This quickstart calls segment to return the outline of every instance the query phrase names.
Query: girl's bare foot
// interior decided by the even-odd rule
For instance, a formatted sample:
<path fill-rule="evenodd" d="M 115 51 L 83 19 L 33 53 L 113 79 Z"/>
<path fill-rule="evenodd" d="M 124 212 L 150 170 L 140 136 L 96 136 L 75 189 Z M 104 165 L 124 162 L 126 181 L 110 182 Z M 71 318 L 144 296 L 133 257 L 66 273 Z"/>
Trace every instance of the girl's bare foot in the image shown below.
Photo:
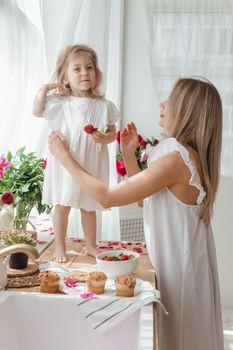
<path fill-rule="evenodd" d="M 67 257 L 65 251 L 65 249 L 63 248 L 56 247 L 55 251 L 53 255 L 53 261 L 59 263 L 66 263 L 67 261 Z"/>
<path fill-rule="evenodd" d="M 99 249 L 95 246 L 94 247 L 92 246 L 90 247 L 86 247 L 86 255 L 89 255 L 95 257 L 100 253 L 101 253 L 101 250 Z"/>

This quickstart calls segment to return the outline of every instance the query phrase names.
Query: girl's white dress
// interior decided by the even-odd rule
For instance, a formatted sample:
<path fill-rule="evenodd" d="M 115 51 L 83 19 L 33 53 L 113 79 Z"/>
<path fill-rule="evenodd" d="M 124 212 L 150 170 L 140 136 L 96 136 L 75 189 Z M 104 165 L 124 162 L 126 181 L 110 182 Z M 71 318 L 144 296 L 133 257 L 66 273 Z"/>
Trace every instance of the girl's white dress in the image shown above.
<path fill-rule="evenodd" d="M 179 152 L 191 174 L 189 183 L 200 191 L 196 205 L 188 205 L 177 199 L 167 187 L 144 200 L 144 226 L 147 249 L 157 275 L 158 287 L 161 293 L 161 299 L 170 315 L 161 314 L 159 318 L 159 350 L 223 350 L 223 334 L 218 275 L 215 248 L 211 227 L 206 228 L 205 224 L 197 215 L 205 195 L 199 176 L 194 164 L 190 159 L 188 151 L 175 138 L 168 138 L 162 142 L 151 151 L 148 160 L 149 165 L 158 159 L 172 152 Z"/>
<path fill-rule="evenodd" d="M 106 144 L 102 145 L 94 142 L 91 136 L 82 129 L 86 125 L 91 124 L 100 131 L 106 132 L 109 125 L 115 124 L 119 117 L 119 113 L 113 103 L 103 98 L 71 97 L 62 98 L 58 95 L 49 95 L 46 102 L 44 116 L 47 119 L 49 127 L 53 130 L 60 131 L 68 140 L 73 157 L 91 174 L 107 184 L 109 179 L 109 165 L 108 148 Z M 54 205 L 58 204 L 75 208 L 82 208 L 88 211 L 103 210 L 102 206 L 85 192 L 79 186 L 65 168 L 48 152 L 47 163 L 45 171 L 42 202 L 50 205 Z"/>

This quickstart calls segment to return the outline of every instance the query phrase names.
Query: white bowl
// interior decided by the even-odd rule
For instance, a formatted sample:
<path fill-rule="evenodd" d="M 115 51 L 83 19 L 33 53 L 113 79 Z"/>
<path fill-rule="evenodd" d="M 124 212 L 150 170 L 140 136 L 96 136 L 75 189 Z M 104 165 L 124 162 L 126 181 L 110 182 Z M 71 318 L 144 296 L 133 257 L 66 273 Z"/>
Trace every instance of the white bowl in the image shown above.
<path fill-rule="evenodd" d="M 96 257 L 96 261 L 99 269 L 105 273 L 109 278 L 115 278 L 119 276 L 132 274 L 136 269 L 138 265 L 139 261 L 140 254 L 136 252 L 127 250 L 114 250 L 112 251 L 106 251 L 97 255 Z M 132 255 L 135 257 L 133 258 L 128 260 L 114 261 L 108 261 L 102 260 L 103 257 L 108 256 L 118 256 L 122 253 L 124 255 Z"/>

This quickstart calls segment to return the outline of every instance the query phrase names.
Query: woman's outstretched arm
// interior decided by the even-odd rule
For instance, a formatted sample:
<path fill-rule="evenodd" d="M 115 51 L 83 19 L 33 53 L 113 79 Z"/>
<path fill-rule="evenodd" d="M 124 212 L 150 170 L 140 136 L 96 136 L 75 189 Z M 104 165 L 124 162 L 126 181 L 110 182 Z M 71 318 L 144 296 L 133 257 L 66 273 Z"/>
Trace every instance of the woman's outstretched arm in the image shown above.
<path fill-rule="evenodd" d="M 172 153 L 156 161 L 147 169 L 125 180 L 113 187 L 109 187 L 90 174 L 73 158 L 69 151 L 69 146 L 62 134 L 53 131 L 49 137 L 49 148 L 51 152 L 69 172 L 82 189 L 86 191 L 91 196 L 97 200 L 104 208 L 119 206 L 137 202 L 149 196 L 165 187 L 172 185 L 181 181 L 181 173 L 179 166 L 179 160 L 181 157 L 175 152 Z M 181 159 L 180 163 L 184 164 Z"/>

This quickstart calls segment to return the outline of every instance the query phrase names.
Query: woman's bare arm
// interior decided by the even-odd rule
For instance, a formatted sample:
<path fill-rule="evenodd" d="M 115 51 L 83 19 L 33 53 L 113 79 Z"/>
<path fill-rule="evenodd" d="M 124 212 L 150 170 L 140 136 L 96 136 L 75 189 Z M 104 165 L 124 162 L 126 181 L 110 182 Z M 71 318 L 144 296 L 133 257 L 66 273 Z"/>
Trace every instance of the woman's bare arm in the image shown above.
<path fill-rule="evenodd" d="M 179 165 L 183 164 L 180 156 L 175 152 L 161 158 L 155 162 L 147 169 L 123 181 L 117 185 L 110 188 L 87 172 L 71 155 L 69 151 L 69 147 L 62 135 L 56 132 L 52 132 L 49 137 L 49 148 L 51 152 L 69 172 L 82 189 L 83 189 L 94 198 L 105 208 L 119 206 L 137 202 L 157 192 L 163 188 L 183 181 L 183 174 Z"/>

